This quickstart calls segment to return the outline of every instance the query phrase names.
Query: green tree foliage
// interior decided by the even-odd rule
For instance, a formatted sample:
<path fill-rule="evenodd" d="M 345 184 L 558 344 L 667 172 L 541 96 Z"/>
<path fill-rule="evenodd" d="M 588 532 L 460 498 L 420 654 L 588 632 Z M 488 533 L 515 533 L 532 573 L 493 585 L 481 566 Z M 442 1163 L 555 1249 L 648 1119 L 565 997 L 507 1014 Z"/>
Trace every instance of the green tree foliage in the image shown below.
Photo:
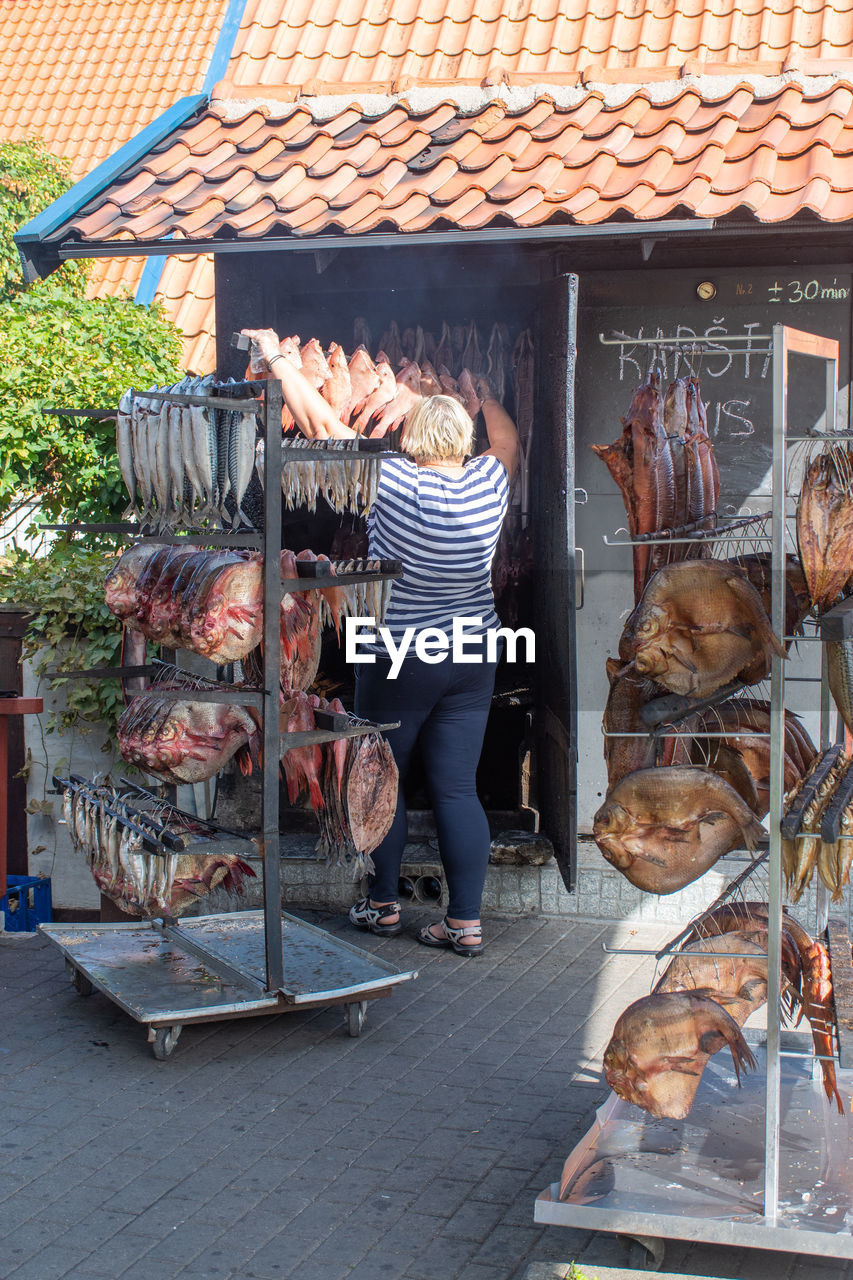
<path fill-rule="evenodd" d="M 17 230 L 65 192 L 71 185 L 68 162 L 49 153 L 40 138 L 21 142 L 0 142 L 0 299 L 9 300 L 25 288 L 19 255 L 12 238 Z M 81 263 L 77 270 L 69 272 L 66 267 L 62 268 L 66 281 L 80 293 L 85 289 L 86 270 Z"/>
<path fill-rule="evenodd" d="M 47 279 L 10 302 L 0 303 L 0 516 L 12 509 L 25 496 L 37 496 L 45 515 L 96 522 L 119 518 L 127 502 L 115 451 L 115 422 L 45 415 L 44 408 L 114 408 L 125 388 L 169 384 L 179 377 L 181 346 L 176 327 L 168 321 L 160 305 L 139 308 L 131 299 L 85 299 Z"/>
<path fill-rule="evenodd" d="M 25 501 L 37 498 L 46 516 L 96 521 L 115 519 L 126 505 L 114 447 L 114 424 L 103 421 L 53 417 L 42 412 L 46 408 L 114 408 L 124 388 L 167 384 L 179 376 L 181 354 L 180 335 L 159 304 L 141 308 L 128 298 L 85 298 L 86 266 L 71 263 L 25 291 L 13 233 L 70 186 L 67 163 L 48 153 L 40 141 L 0 144 L 0 518 Z"/>
<path fill-rule="evenodd" d="M 0 568 L 0 599 L 29 609 L 33 615 L 24 641 L 24 656 L 31 659 L 36 673 L 41 679 L 49 669 L 75 670 L 98 666 L 119 666 L 121 654 L 121 626 L 104 602 L 104 579 L 116 552 L 107 544 L 90 546 L 60 538 L 47 555 L 36 557 L 21 551 L 14 552 Z M 48 723 L 49 730 L 100 724 L 112 729 L 123 705 L 118 680 L 52 680 L 52 688 L 64 686 L 65 709 Z"/>
<path fill-rule="evenodd" d="M 34 501 L 52 521 L 104 522 L 119 518 L 127 502 L 116 458 L 114 421 L 52 416 L 45 408 L 114 408 L 125 388 L 168 384 L 180 377 L 181 337 L 159 304 L 140 308 L 129 298 L 86 298 L 87 264 L 70 263 L 26 290 L 13 237 L 17 230 L 70 187 L 67 163 L 49 154 L 40 141 L 0 144 L 0 519 L 24 511 Z M 37 558 L 17 551 L 7 558 L 0 574 L 0 599 L 33 609 L 26 645 L 39 671 L 119 664 L 120 626 L 104 604 L 103 581 L 116 548 L 87 536 L 77 540 L 63 538 Z M 121 696 L 117 681 L 66 681 L 67 711 L 59 722 L 64 729 L 77 722 L 114 723 Z"/>

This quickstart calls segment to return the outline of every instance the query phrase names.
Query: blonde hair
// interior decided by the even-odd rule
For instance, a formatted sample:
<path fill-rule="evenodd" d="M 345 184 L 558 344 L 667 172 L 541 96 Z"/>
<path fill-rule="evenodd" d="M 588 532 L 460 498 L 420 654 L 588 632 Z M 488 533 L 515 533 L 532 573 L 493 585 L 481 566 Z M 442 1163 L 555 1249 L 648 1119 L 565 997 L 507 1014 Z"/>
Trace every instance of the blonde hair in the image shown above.
<path fill-rule="evenodd" d="M 473 446 L 474 424 L 464 407 L 454 398 L 444 395 L 434 395 L 420 400 L 407 416 L 401 442 L 404 451 L 417 461 L 428 462 L 462 457 L 471 453 Z"/>

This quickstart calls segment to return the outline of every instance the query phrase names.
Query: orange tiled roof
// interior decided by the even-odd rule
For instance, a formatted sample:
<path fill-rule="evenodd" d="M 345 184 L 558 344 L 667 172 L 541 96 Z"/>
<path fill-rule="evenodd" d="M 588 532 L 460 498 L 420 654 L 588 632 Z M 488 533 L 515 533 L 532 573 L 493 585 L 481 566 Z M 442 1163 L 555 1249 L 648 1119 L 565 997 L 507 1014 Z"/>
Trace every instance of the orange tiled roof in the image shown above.
<path fill-rule="evenodd" d="M 165 305 L 166 312 L 183 334 L 182 364 L 185 369 L 198 373 L 213 371 L 216 363 L 214 313 L 214 280 L 213 261 L 210 255 L 166 257 L 155 297 Z M 146 260 L 142 257 L 96 259 L 93 263 L 87 291 L 89 297 L 135 295 Z"/>
<path fill-rule="evenodd" d="M 678 210 L 716 219 L 743 210 L 768 223 L 786 220 L 807 209 L 832 222 L 853 218 L 853 85 L 827 78 L 813 83 L 721 81 L 712 100 L 706 82 L 615 90 L 577 88 L 547 95 L 505 90 L 465 110 L 433 93 L 380 104 L 377 114 L 367 114 L 363 104 L 327 104 L 330 115 L 316 122 L 306 101 L 291 104 L 216 102 L 178 130 L 50 237 L 143 242 L 170 236 L 191 242 L 218 237 L 253 238 L 276 234 L 362 233 L 387 228 L 410 232 L 441 228 L 478 229 L 492 224 L 534 227 L 550 222 L 599 223 L 620 215 L 641 219 L 663 219 Z"/>
<path fill-rule="evenodd" d="M 782 73 L 853 75 L 853 0 L 492 0 L 247 0 L 219 99 L 201 119 L 177 132 L 83 208 L 53 239 L 73 230 L 87 240 L 181 238 L 370 230 L 602 221 L 614 215 L 657 218 L 677 209 L 713 216 L 744 208 L 766 221 L 782 220 L 806 208 L 834 221 L 853 216 L 848 142 L 851 92 L 847 82 L 784 84 Z M 89 169 L 179 98 L 200 88 L 227 6 L 224 0 L 2 0 L 0 13 L 0 137 L 41 133 L 52 150 L 72 156 L 75 176 Z M 212 265 L 208 259 L 169 258 L 157 291 L 185 331 L 185 363 L 199 370 L 212 364 Z M 143 259 L 95 263 L 91 289 L 135 290 Z M 427 105 L 418 84 L 447 85 L 447 101 Z M 505 86 L 503 101 L 479 90 L 480 83 Z M 238 100 L 273 99 L 254 110 Z M 745 84 L 718 79 L 734 72 Z"/>
<path fill-rule="evenodd" d="M 730 64 L 764 62 L 803 66 L 805 60 L 849 58 L 853 49 L 853 9 L 847 0 L 674 0 L 466 0 L 274 0 L 248 0 L 226 78 L 236 85 L 303 85 L 312 81 L 331 84 L 457 81 L 477 81 L 499 68 L 513 76 L 535 76 L 539 81 L 596 68 L 618 73 L 652 72 L 693 61 Z"/>
<path fill-rule="evenodd" d="M 227 6 L 225 0 L 41 0 L 2 0 L 0 7 L 0 139 L 13 140 L 41 136 L 51 152 L 70 160 L 72 177 L 79 179 L 182 97 L 201 90 Z M 185 297 L 178 290 L 187 268 L 167 261 L 157 296 L 165 298 L 168 312 L 184 331 L 184 356 L 189 368 L 202 368 L 196 361 L 202 352 L 211 369 L 212 273 L 209 269 L 199 298 Z M 135 293 L 144 264 L 143 258 L 93 265 L 89 295 Z"/>
<path fill-rule="evenodd" d="M 53 153 L 70 159 L 74 178 L 84 175 L 180 98 L 201 89 L 228 0 L 46 0 L 3 0 L 0 10 L 0 137 L 11 141 L 40 135 Z"/>

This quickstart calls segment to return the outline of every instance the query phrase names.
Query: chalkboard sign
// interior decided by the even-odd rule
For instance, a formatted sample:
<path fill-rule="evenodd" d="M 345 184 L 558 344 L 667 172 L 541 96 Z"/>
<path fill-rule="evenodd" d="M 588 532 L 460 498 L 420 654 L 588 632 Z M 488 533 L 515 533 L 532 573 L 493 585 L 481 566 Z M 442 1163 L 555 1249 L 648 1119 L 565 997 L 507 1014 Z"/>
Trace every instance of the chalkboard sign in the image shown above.
<path fill-rule="evenodd" d="M 591 453 L 588 445 L 615 440 L 635 387 L 646 379 L 655 351 L 627 340 L 615 346 L 602 346 L 598 336 L 697 338 L 713 348 L 705 353 L 661 351 L 659 365 L 664 382 L 697 369 L 711 435 L 720 468 L 723 500 L 736 505 L 749 495 L 768 491 L 771 456 L 772 379 L 767 337 L 778 322 L 840 341 L 839 422 L 847 421 L 852 276 L 831 268 L 697 274 L 666 271 L 582 282 L 577 399 L 578 445 L 578 482 L 592 493 L 613 491 L 604 467 Z M 797 426 L 823 425 L 824 369 L 822 362 L 795 356 L 791 361 L 790 421 Z M 742 339 L 732 348 L 719 339 L 734 335 Z"/>

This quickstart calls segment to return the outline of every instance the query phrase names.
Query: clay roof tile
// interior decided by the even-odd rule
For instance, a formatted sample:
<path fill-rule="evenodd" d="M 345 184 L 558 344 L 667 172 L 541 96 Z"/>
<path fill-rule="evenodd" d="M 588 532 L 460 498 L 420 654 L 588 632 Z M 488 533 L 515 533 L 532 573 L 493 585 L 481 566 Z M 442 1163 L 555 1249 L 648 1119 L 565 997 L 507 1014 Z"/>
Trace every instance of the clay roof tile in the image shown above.
<path fill-rule="evenodd" d="M 509 201 L 530 187 L 536 187 L 547 196 L 549 192 L 555 191 L 555 198 L 561 201 L 569 192 L 569 179 L 564 180 L 566 173 L 562 160 L 554 156 L 547 156 L 535 169 L 510 173 L 499 182 L 490 186 L 489 195 L 491 200 L 501 202 Z"/>
<path fill-rule="evenodd" d="M 763 27 L 738 9 L 746 0 L 724 0 L 727 16 L 692 4 L 689 14 L 672 12 L 666 25 L 649 9 L 640 18 L 616 9 L 616 0 L 596 0 L 584 19 L 573 20 L 552 3 L 546 20 L 541 5 L 512 14 L 497 0 L 467 0 L 473 21 L 445 12 L 446 0 L 428 0 L 439 15 L 431 32 L 422 10 L 403 33 L 398 8 L 353 9 L 349 26 L 337 0 L 303 4 L 306 41 L 293 28 L 295 7 L 273 23 L 267 0 L 248 0 L 240 58 L 248 48 L 246 23 L 253 27 L 256 51 L 277 46 L 276 64 L 257 58 L 272 85 L 292 84 L 280 24 L 319 80 L 327 78 L 333 50 L 343 76 L 369 76 L 362 64 L 393 65 L 401 41 L 414 68 L 453 77 L 482 59 L 498 79 L 535 73 L 542 50 L 585 50 L 585 78 L 627 82 L 643 66 L 651 83 L 614 97 L 594 88 L 574 94 L 574 104 L 558 107 L 547 93 L 521 107 L 497 98 L 467 112 L 446 101 L 416 114 L 404 97 L 379 117 L 367 116 L 356 101 L 315 122 L 305 106 L 277 100 L 258 107 L 264 85 L 247 88 L 245 115 L 223 101 L 165 141 L 73 223 L 91 238 L 161 234 L 261 236 L 266 233 L 301 235 L 393 225 L 406 232 L 430 226 L 480 227 L 494 221 L 529 226 L 562 220 L 586 223 L 621 216 L 643 219 L 687 213 L 716 217 L 743 207 L 767 221 L 779 210 L 846 209 L 853 168 L 853 87 L 842 82 L 809 93 L 797 81 L 760 93 L 743 68 L 734 83 L 707 74 L 712 60 L 730 58 L 733 37 L 749 28 L 751 65 L 781 63 L 781 56 L 764 48 L 771 36 L 784 42 L 791 0 L 772 0 L 781 10 L 761 9 Z M 801 44 L 814 26 L 826 35 L 827 25 L 819 10 L 798 21 Z M 672 78 L 686 62 L 703 77 L 695 83 Z M 622 48 L 621 62 L 611 60 L 607 42 L 615 38 Z M 355 29 L 366 21 L 373 29 L 369 39 Z M 322 40 L 318 17 L 330 14 Z"/>

